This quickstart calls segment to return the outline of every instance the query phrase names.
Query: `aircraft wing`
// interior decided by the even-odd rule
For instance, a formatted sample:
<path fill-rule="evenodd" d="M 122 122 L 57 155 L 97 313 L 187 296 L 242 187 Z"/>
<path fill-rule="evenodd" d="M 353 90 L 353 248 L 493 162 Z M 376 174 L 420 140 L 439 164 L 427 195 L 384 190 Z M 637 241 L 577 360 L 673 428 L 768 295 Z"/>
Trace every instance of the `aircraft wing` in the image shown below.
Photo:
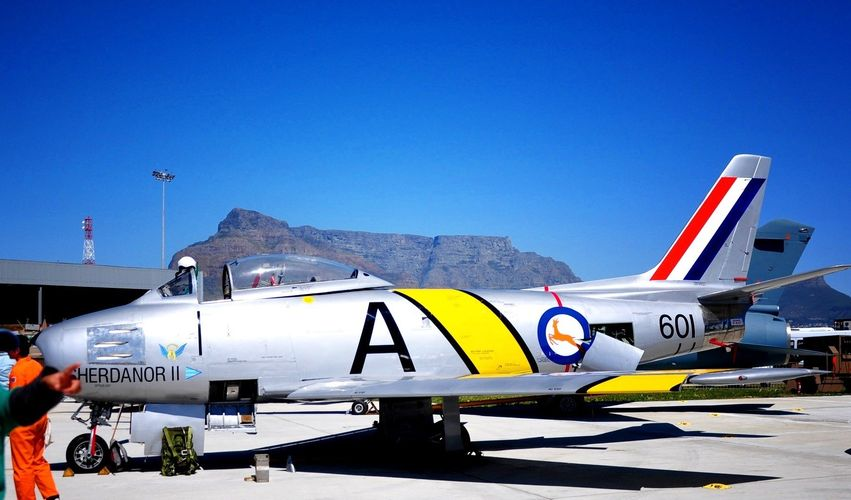
<path fill-rule="evenodd" d="M 401 398 L 443 396 L 498 395 L 547 395 L 636 393 L 677 391 L 685 383 L 700 385 L 736 385 L 780 381 L 827 372 L 800 368 L 764 368 L 762 369 L 623 372 L 579 372 L 506 376 L 494 376 L 472 375 L 453 379 L 437 378 L 402 378 L 394 380 L 380 380 L 355 378 L 324 380 L 305 386 L 287 394 L 276 395 L 273 388 L 264 395 L 273 397 L 278 396 L 296 400 Z"/>
<path fill-rule="evenodd" d="M 786 277 L 768 280 L 752 284 L 729 290 L 703 295 L 697 299 L 704 305 L 723 304 L 749 304 L 754 294 L 760 293 L 822 276 L 845 270 L 851 268 L 851 265 L 836 265 Z"/>

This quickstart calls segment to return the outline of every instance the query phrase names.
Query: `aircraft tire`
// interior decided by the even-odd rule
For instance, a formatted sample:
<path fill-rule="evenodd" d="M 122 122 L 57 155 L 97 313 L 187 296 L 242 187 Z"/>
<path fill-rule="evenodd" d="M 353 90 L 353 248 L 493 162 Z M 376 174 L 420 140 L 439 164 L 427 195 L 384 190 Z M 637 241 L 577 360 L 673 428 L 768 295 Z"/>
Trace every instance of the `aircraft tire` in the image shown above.
<path fill-rule="evenodd" d="M 357 400 L 352 403 L 351 409 L 351 413 L 355 415 L 366 415 L 369 411 L 369 402 L 366 400 Z"/>
<path fill-rule="evenodd" d="M 573 395 L 571 396 L 563 396 L 558 399 L 557 404 L 557 411 L 560 416 L 567 417 L 574 417 L 581 413 L 585 402 L 584 397 Z"/>
<path fill-rule="evenodd" d="M 129 460 L 126 451 L 121 443 L 114 441 L 110 447 L 109 466 L 111 471 L 116 472 L 122 470 Z"/>
<path fill-rule="evenodd" d="M 430 439 L 432 445 L 436 451 L 442 451 L 444 447 L 445 436 L 443 420 L 434 423 L 432 427 L 432 435 Z M 460 431 L 464 451 L 466 452 L 472 449 L 470 433 L 462 423 Z"/>
<path fill-rule="evenodd" d="M 579 395 L 567 395 L 563 396 L 552 396 L 541 399 L 539 402 L 544 413 L 561 418 L 571 418 L 579 416 L 584 410 L 585 406 L 585 398 Z"/>
<path fill-rule="evenodd" d="M 95 452 L 92 456 L 88 450 L 90 435 L 88 432 L 77 436 L 70 442 L 66 450 L 66 461 L 68 466 L 76 473 L 96 473 L 108 466 L 110 453 L 110 449 L 105 440 L 98 436 L 96 437 Z"/>

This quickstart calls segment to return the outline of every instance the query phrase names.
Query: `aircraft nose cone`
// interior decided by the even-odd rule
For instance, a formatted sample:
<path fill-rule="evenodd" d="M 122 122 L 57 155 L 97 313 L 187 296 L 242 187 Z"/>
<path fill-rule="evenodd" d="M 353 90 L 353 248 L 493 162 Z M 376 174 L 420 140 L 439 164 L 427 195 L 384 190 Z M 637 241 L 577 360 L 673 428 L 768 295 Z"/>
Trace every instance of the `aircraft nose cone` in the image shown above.
<path fill-rule="evenodd" d="M 50 327 L 41 332 L 36 339 L 36 345 L 43 354 L 46 365 L 60 369 L 74 362 L 84 361 L 81 359 L 72 359 L 70 346 L 73 335 L 65 325 L 59 324 Z"/>

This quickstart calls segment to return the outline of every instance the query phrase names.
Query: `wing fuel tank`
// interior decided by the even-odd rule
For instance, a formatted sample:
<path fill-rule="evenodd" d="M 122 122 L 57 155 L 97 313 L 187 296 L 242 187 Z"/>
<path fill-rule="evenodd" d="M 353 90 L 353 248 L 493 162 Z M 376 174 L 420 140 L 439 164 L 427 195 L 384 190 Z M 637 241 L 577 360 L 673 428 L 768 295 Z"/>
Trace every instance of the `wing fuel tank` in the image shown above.
<path fill-rule="evenodd" d="M 696 385 L 711 386 L 723 386 L 766 383 L 776 382 L 819 374 L 825 374 L 830 372 L 820 370 L 816 370 L 800 368 L 754 368 L 752 369 L 725 371 L 701 374 L 692 376 L 688 379 L 688 383 Z"/>

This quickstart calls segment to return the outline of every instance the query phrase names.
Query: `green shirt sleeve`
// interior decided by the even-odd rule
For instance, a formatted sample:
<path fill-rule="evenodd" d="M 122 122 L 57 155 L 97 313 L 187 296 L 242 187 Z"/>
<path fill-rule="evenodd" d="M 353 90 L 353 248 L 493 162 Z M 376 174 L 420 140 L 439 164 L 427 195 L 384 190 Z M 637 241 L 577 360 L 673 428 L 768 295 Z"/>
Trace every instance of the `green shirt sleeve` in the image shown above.
<path fill-rule="evenodd" d="M 0 388 L 0 431 L 2 431 L 2 436 L 8 435 L 11 430 L 19 425 L 12 415 L 10 400 L 10 392 L 4 388 Z"/>

